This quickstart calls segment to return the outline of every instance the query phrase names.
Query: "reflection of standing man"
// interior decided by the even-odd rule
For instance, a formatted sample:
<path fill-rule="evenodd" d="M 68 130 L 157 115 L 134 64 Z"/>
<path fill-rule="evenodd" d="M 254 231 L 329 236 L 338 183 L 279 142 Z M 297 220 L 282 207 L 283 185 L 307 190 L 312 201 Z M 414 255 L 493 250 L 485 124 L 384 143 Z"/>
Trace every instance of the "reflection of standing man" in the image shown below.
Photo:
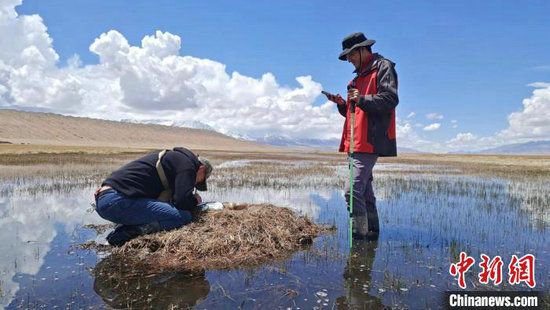
<path fill-rule="evenodd" d="M 379 298 L 368 294 L 368 291 L 373 287 L 372 282 L 372 270 L 378 245 L 378 241 L 369 242 L 361 240 L 354 240 L 352 244 L 352 248 L 344 274 L 346 292 L 346 296 L 338 297 L 336 303 L 338 309 L 379 309 L 383 308 L 383 304 Z"/>
<path fill-rule="evenodd" d="M 372 186 L 372 170 L 379 156 L 396 156 L 396 142 L 395 109 L 398 103 L 397 84 L 397 75 L 394 68 L 395 64 L 376 53 L 372 53 L 371 47 L 376 41 L 367 39 L 363 33 L 354 33 L 344 38 L 342 43 L 343 51 L 339 56 L 339 60 L 346 60 L 354 65 L 357 76 L 348 84 L 348 100 L 346 101 L 339 95 L 327 95 L 328 99 L 336 103 L 340 114 L 345 117 L 343 132 L 339 151 L 353 154 L 351 159 L 353 164 L 353 237 L 361 239 L 377 239 L 379 231 L 379 223 L 375 197 Z M 355 109 L 353 152 L 350 151 L 351 109 Z M 346 185 L 346 199 L 349 205 L 350 191 L 350 184 Z"/>

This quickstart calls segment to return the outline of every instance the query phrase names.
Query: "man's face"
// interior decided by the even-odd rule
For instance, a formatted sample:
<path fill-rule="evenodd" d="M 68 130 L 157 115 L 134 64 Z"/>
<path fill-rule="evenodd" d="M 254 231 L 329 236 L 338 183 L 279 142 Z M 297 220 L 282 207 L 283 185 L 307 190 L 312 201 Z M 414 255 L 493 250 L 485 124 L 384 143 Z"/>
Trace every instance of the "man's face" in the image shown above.
<path fill-rule="evenodd" d="M 361 56 L 360 49 L 356 48 L 349 53 L 347 55 L 347 61 L 353 64 L 356 69 L 359 69 L 359 67 L 361 63 Z"/>
<path fill-rule="evenodd" d="M 206 177 L 206 167 L 203 165 L 201 165 L 197 171 L 196 178 L 196 182 L 195 184 L 199 183 L 204 181 Z"/>

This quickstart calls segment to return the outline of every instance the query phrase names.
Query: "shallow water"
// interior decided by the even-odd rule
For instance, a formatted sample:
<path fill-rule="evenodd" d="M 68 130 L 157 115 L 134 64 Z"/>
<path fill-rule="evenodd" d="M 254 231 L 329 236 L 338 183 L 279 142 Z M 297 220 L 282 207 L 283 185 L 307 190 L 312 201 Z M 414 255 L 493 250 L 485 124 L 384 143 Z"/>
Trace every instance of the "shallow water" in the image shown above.
<path fill-rule="evenodd" d="M 378 308 L 384 306 L 414 308 L 443 308 L 443 292 L 458 289 L 457 280 L 449 274 L 449 264 L 456 262 L 461 251 L 475 258 L 477 263 L 466 275 L 468 289 L 483 290 L 531 290 L 525 285 L 507 285 L 507 265 L 513 255 L 533 254 L 536 258 L 535 275 L 537 285 L 534 290 L 548 293 L 549 278 L 550 244 L 548 240 L 550 191 L 547 179 L 515 180 L 463 175 L 454 171 L 451 175 L 434 174 L 434 166 L 390 165 L 378 164 L 375 173 L 375 188 L 381 224 L 381 235 L 377 242 L 354 242 L 351 252 L 348 245 L 346 207 L 340 187 L 328 185 L 327 179 L 338 178 L 338 184 L 347 176 L 344 164 L 334 168 L 334 175 L 311 175 L 286 187 L 256 186 L 219 187 L 214 183 L 204 200 L 257 203 L 264 202 L 292 208 L 319 223 L 335 224 L 338 229 L 335 233 L 317 238 L 309 248 L 294 253 L 291 258 L 257 267 L 234 270 L 210 270 L 200 274 L 175 273 L 144 277 L 134 276 L 116 277 L 102 265 L 103 255 L 74 247 L 91 239 L 103 243 L 104 236 L 82 226 L 106 223 L 90 210 L 91 194 L 94 189 L 87 181 L 65 179 L 59 187 L 53 178 L 5 180 L 0 184 L 0 308 L 108 308 L 166 308 L 171 306 L 205 308 L 331 308 L 346 305 Z M 502 257 L 504 283 L 499 286 L 480 284 L 477 278 L 481 253 Z M 254 161 L 225 164 L 230 168 L 253 165 Z M 93 267 L 102 272 L 91 273 Z"/>

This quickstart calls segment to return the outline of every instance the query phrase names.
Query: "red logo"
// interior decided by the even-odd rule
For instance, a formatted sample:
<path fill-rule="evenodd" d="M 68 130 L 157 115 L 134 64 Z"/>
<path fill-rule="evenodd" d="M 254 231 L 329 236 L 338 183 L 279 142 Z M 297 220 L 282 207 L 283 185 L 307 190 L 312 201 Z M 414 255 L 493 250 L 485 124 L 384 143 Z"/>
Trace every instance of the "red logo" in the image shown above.
<path fill-rule="evenodd" d="M 451 264 L 449 271 L 452 276 L 457 276 L 458 273 L 458 282 L 460 287 L 464 289 L 466 288 L 464 275 L 471 267 L 475 262 L 474 258 L 467 256 L 466 252 L 461 252 L 460 255 L 460 260 L 459 262 L 455 264 Z"/>
<path fill-rule="evenodd" d="M 478 265 L 482 268 L 482 272 L 478 274 L 480 284 L 488 284 L 489 280 L 493 281 L 495 285 L 499 285 L 502 281 L 502 267 L 503 263 L 501 257 L 497 256 L 492 260 L 490 260 L 489 256 L 485 255 L 486 254 L 481 254 L 482 262 Z"/>
<path fill-rule="evenodd" d="M 520 284 L 523 282 L 533 289 L 536 285 L 535 274 L 535 258 L 533 254 L 528 254 L 520 258 L 513 254 L 511 260 L 508 266 L 508 280 L 509 284 L 514 285 Z M 489 284 L 490 280 L 496 285 L 502 284 L 502 273 L 503 261 L 500 256 L 496 256 L 492 259 L 488 256 L 484 254 L 480 254 L 482 261 L 478 264 L 482 271 L 478 273 L 478 279 L 481 284 Z M 476 260 L 472 257 L 468 256 L 465 252 L 461 252 L 459 262 L 450 264 L 449 273 L 453 276 L 458 276 L 458 284 L 462 289 L 466 289 L 465 274 L 474 264 Z"/>
<path fill-rule="evenodd" d="M 528 254 L 519 259 L 516 255 L 512 255 L 511 261 L 508 267 L 509 271 L 509 284 L 519 284 L 524 281 L 529 287 L 534 288 L 536 284 L 534 273 L 534 268 L 535 258 L 532 254 Z"/>

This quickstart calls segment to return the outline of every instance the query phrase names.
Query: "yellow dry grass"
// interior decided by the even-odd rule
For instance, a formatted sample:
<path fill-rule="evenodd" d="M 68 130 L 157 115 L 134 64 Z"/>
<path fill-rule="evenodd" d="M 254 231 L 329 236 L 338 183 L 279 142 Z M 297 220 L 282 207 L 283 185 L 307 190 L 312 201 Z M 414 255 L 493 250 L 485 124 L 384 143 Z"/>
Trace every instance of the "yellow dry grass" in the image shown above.
<path fill-rule="evenodd" d="M 134 153 L 140 153 L 147 152 L 149 148 L 137 148 L 117 147 L 85 146 L 50 145 L 47 144 L 0 144 L 0 155 L 18 155 L 41 154 L 52 156 L 58 154 L 108 155 L 111 154 Z"/>
<path fill-rule="evenodd" d="M 546 155 L 487 155 L 443 154 L 405 154 L 397 157 L 389 158 L 382 158 L 380 162 L 391 163 L 426 165 L 442 165 L 452 167 L 459 169 L 462 173 L 476 175 L 494 175 L 504 177 L 527 177 L 540 176 L 545 177 L 550 176 L 550 156 Z"/>
<path fill-rule="evenodd" d="M 138 237 L 122 246 L 113 250 L 110 259 L 114 261 L 123 260 L 129 269 L 156 273 L 170 271 L 193 271 L 209 269 L 218 269 L 257 265 L 270 260 L 283 258 L 304 245 L 312 243 L 313 238 L 330 229 L 315 224 L 306 217 L 296 215 L 292 210 L 267 204 L 251 205 L 246 204 L 234 205 L 226 204 L 226 209 L 219 211 L 211 211 L 202 214 L 198 220 L 177 230 Z"/>
<path fill-rule="evenodd" d="M 151 152 L 153 148 L 71 146 L 0 144 L 0 176 L 21 174 L 28 175 L 42 175 L 43 171 L 52 170 L 52 165 L 60 169 L 70 170 L 76 173 L 86 174 L 89 169 L 96 169 L 106 176 L 111 170 L 144 154 Z M 438 166 L 448 167 L 458 169 L 459 173 L 475 175 L 489 175 L 509 178 L 526 177 L 550 177 L 550 155 L 484 155 L 430 154 L 401 154 L 397 157 L 384 157 L 379 159 L 379 163 L 387 163 Z M 261 160 L 266 162 L 256 162 L 249 168 L 224 168 L 219 172 L 229 173 L 233 170 L 246 169 L 264 169 L 277 168 L 277 173 L 296 177 L 296 166 L 282 164 L 286 162 L 307 161 L 313 163 L 308 169 L 327 173 L 327 167 L 345 165 L 347 160 L 345 154 L 334 152 L 280 150 L 267 152 L 224 150 L 207 150 L 198 148 L 192 150 L 202 156 L 209 157 L 215 165 L 232 160 Z M 415 169 L 412 173 L 423 173 L 423 170 Z M 400 173 L 408 173 L 404 166 Z M 268 161 L 279 161 L 271 166 Z M 333 175 L 331 169 L 327 175 Z M 440 173 L 446 173 L 444 168 Z"/>

